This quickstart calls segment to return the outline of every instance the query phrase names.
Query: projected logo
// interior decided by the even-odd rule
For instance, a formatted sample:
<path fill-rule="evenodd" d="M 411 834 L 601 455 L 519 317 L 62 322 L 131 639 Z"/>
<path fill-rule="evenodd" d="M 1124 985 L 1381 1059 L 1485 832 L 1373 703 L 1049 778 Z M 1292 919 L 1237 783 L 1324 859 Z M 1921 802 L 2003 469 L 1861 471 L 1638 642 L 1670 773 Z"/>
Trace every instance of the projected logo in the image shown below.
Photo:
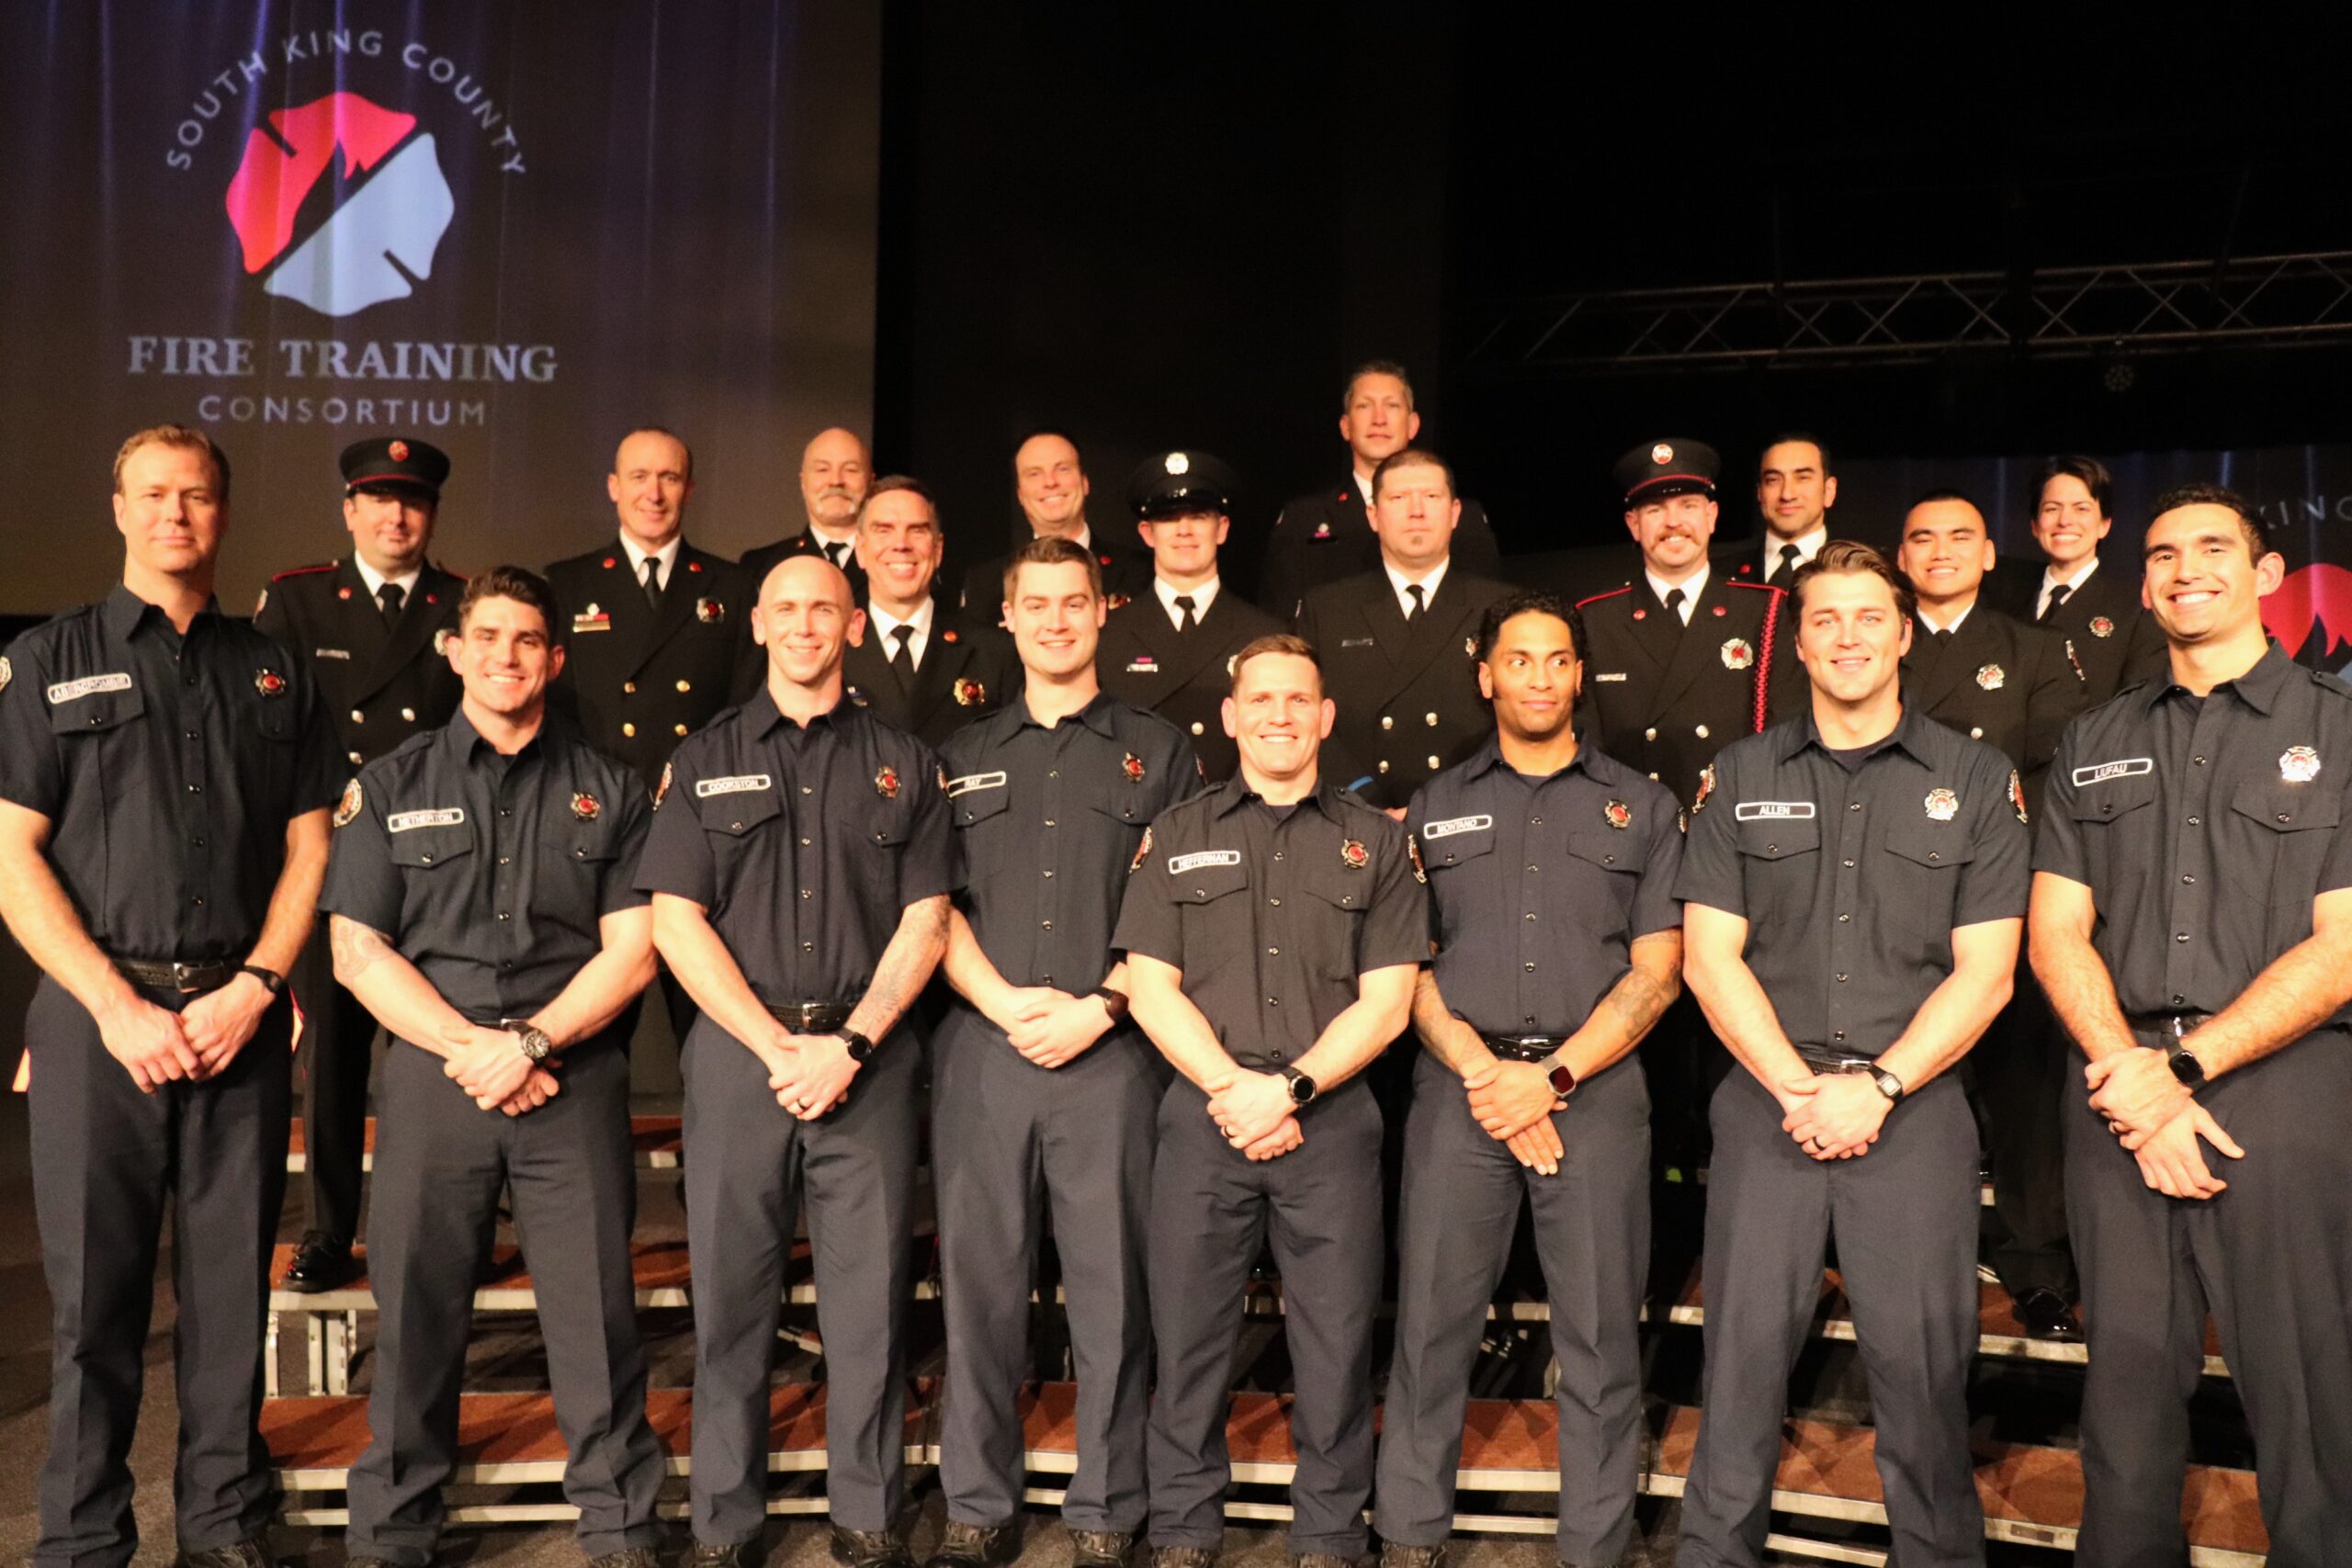
<path fill-rule="evenodd" d="M 2333 669 L 2341 650 L 2352 644 L 2352 570 L 2320 562 L 2288 573 L 2278 591 L 2261 601 L 2260 612 L 2267 633 L 2279 643 L 2289 657 Z"/>
<path fill-rule="evenodd" d="M 249 135 L 242 161 L 226 191 L 226 211 L 240 242 L 246 274 L 262 276 L 265 292 L 300 302 L 329 317 L 342 317 L 413 293 L 415 281 L 429 277 L 435 252 L 455 214 L 455 204 L 431 135 L 416 133 L 416 117 L 382 107 L 352 92 L 337 92 L 299 107 L 275 111 Z"/>

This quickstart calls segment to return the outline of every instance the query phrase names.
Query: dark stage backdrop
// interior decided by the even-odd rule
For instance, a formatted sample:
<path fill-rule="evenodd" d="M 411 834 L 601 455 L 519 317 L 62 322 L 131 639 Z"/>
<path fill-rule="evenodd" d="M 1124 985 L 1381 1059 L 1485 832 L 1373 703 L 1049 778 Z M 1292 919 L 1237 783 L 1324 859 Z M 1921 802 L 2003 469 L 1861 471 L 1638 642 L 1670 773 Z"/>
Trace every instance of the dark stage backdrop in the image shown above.
<path fill-rule="evenodd" d="M 345 552 L 335 453 L 364 434 L 421 434 L 453 455 L 435 555 L 461 572 L 505 559 L 535 565 L 586 547 L 616 526 L 603 484 L 616 437 L 634 422 L 672 425 L 696 449 L 698 488 L 687 526 L 699 541 L 730 555 L 797 525 L 797 456 L 806 436 L 827 423 L 868 423 L 872 400 L 881 20 L 867 0 L 754 0 L 713 6 L 483 0 L 458 6 L 364 0 L 111 0 L 11 6 L 0 36 L 13 68 L 0 169 L 0 357 L 14 502 L 0 517 L 0 613 L 45 613 L 100 594 L 120 567 L 107 504 L 109 460 L 124 434 L 168 419 L 207 427 L 232 454 L 235 492 L 221 597 L 243 611 L 270 571 Z"/>

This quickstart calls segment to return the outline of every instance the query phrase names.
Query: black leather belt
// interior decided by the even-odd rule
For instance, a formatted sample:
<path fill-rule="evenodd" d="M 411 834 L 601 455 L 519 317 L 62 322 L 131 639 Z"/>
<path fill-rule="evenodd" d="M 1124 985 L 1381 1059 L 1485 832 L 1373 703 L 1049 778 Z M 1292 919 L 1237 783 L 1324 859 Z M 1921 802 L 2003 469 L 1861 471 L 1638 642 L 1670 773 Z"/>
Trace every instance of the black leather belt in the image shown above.
<path fill-rule="evenodd" d="M 1829 1051 L 1815 1047 L 1800 1045 L 1796 1047 L 1797 1054 L 1815 1074 L 1848 1074 L 1871 1072 L 1878 1064 L 1875 1057 Z"/>
<path fill-rule="evenodd" d="M 112 964 L 121 975 L 143 987 L 184 994 L 207 993 L 225 986 L 241 972 L 241 966 L 232 961 L 223 960 L 192 964 L 127 959 L 109 955 Z"/>
<path fill-rule="evenodd" d="M 838 1032 L 846 1026 L 854 1010 L 853 1005 L 836 1002 L 804 1001 L 796 1003 L 763 1003 L 771 1016 L 791 1027 L 793 1032 L 800 1034 L 821 1034 Z"/>
<path fill-rule="evenodd" d="M 2169 1040 L 2184 1036 L 2211 1020 L 2213 1015 L 2207 1012 L 2184 1011 L 2131 1015 L 2127 1017 L 2127 1025 L 2134 1033 L 2154 1034 Z"/>
<path fill-rule="evenodd" d="M 1492 1053 L 1501 1059 L 1523 1063 L 1542 1064 L 1558 1051 L 1567 1039 L 1563 1036 L 1523 1034 L 1484 1034 L 1482 1038 Z"/>

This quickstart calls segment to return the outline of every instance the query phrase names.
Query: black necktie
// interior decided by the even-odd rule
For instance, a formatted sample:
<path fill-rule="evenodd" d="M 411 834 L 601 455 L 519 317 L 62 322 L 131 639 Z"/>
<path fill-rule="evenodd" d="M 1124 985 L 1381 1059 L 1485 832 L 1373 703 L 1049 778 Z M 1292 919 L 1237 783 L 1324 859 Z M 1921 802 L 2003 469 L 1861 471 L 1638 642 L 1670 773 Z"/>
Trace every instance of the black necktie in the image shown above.
<path fill-rule="evenodd" d="M 1939 651 L 1949 649 L 1954 633 L 1951 628 L 1934 630 L 1930 636 Z"/>
<path fill-rule="evenodd" d="M 902 690 L 911 690 L 913 662 L 910 650 L 910 641 L 913 628 L 910 624 L 902 624 L 892 628 L 888 635 L 894 644 L 888 661 Z"/>
<path fill-rule="evenodd" d="M 1195 600 L 1190 595 L 1176 595 L 1172 604 L 1182 613 L 1177 628 L 1181 634 L 1192 632 L 1197 624 L 1194 613 Z"/>
<path fill-rule="evenodd" d="M 662 602 L 662 590 L 660 576 L 660 563 L 657 558 L 648 557 L 643 564 L 642 582 L 646 599 L 650 606 L 658 610 Z"/>
<path fill-rule="evenodd" d="M 2072 584 L 2061 583 L 2051 590 L 2047 604 L 2037 618 L 2038 623 L 2045 623 L 2050 620 L 2072 592 Z"/>
<path fill-rule="evenodd" d="M 1407 592 L 1412 602 L 1406 613 L 1406 619 L 1409 625 L 1418 620 L 1425 609 L 1425 590 L 1419 583 L 1408 584 Z"/>
<path fill-rule="evenodd" d="M 383 620 L 388 628 L 397 624 L 404 603 L 405 590 L 399 584 L 387 581 L 377 591 Z"/>
<path fill-rule="evenodd" d="M 1668 592 L 1665 602 L 1665 608 L 1668 614 L 1675 618 L 1679 625 L 1687 625 L 1682 616 L 1681 610 L 1686 599 L 1685 592 L 1677 587 Z"/>
<path fill-rule="evenodd" d="M 1792 543 L 1784 543 L 1781 547 L 1777 563 L 1768 574 L 1767 582 L 1771 585 L 1784 585 L 1784 580 L 1792 574 L 1797 565 L 1801 552 L 1798 547 Z"/>
<path fill-rule="evenodd" d="M 843 543 L 829 543 L 820 544 L 820 548 L 830 562 L 839 569 L 845 570 L 845 560 L 849 546 Z"/>

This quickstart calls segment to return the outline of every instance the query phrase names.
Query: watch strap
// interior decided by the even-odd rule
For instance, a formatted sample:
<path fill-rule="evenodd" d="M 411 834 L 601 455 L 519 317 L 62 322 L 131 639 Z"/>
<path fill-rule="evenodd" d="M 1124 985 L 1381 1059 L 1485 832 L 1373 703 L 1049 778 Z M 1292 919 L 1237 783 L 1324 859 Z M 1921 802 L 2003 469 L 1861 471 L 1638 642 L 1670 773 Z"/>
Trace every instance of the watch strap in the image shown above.
<path fill-rule="evenodd" d="M 837 1032 L 837 1037 L 842 1040 L 852 1062 L 862 1063 L 870 1058 L 876 1048 L 874 1043 L 863 1034 L 854 1030 L 844 1028 Z"/>
<path fill-rule="evenodd" d="M 1116 1027 L 1128 1018 L 1130 1010 L 1130 998 L 1125 994 L 1106 985 L 1096 988 L 1091 995 L 1103 1002 L 1111 1023 Z"/>
<path fill-rule="evenodd" d="M 273 998 L 282 995 L 286 987 L 286 978 L 282 974 L 258 965 L 247 964 L 240 966 L 239 973 L 252 976 L 260 981 Z"/>
<path fill-rule="evenodd" d="M 1555 1096 L 1563 1100 L 1568 1100 L 1579 1083 L 1578 1079 L 1566 1063 L 1555 1055 L 1547 1071 L 1547 1080 Z"/>
<path fill-rule="evenodd" d="M 1899 1077 L 1889 1070 L 1879 1066 L 1872 1066 L 1869 1071 L 1879 1091 L 1884 1095 L 1891 1104 L 1899 1103 L 1907 1092 L 1907 1088 Z"/>

